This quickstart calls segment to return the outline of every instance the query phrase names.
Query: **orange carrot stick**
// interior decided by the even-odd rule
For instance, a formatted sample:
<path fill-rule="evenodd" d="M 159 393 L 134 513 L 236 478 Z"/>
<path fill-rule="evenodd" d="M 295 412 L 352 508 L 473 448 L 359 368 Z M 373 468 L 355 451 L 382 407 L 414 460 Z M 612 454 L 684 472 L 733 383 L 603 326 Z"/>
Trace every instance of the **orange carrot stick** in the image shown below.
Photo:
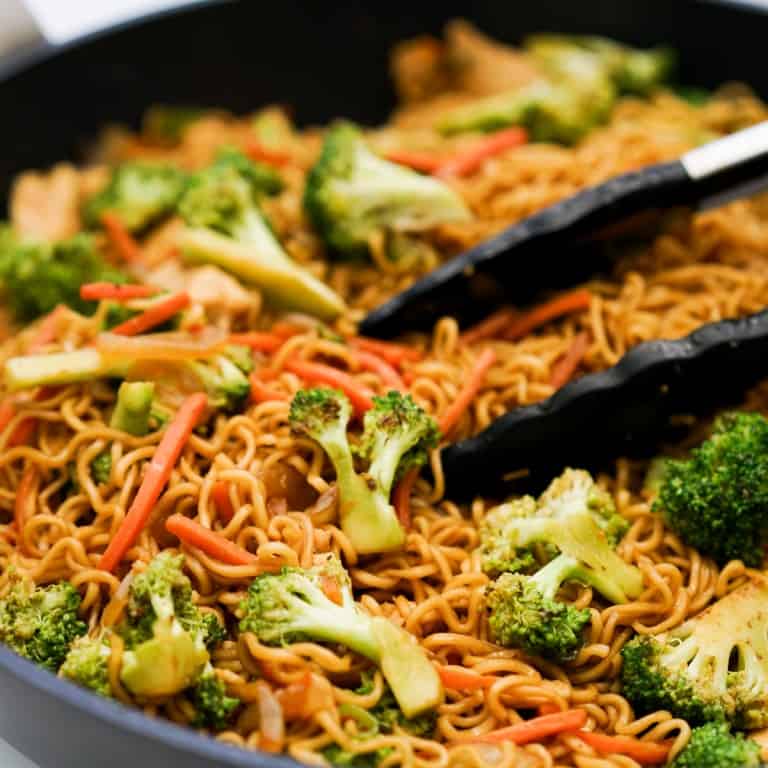
<path fill-rule="evenodd" d="M 494 684 L 499 678 L 495 676 L 487 675 L 482 675 L 462 667 L 450 665 L 436 665 L 437 671 L 444 685 L 448 688 L 456 690 L 474 690 L 487 688 Z"/>
<path fill-rule="evenodd" d="M 590 305 L 592 295 L 588 290 L 580 289 L 557 297 L 528 311 L 512 323 L 503 335 L 505 339 L 516 340 L 522 338 L 532 331 L 552 320 L 565 315 L 588 309 Z"/>
<path fill-rule="evenodd" d="M 439 425 L 443 436 L 447 436 L 460 419 L 478 392 L 481 387 L 490 367 L 496 362 L 496 354 L 491 348 L 485 348 L 477 359 L 473 368 L 466 380 L 464 386 L 439 420 Z"/>
<path fill-rule="evenodd" d="M 461 334 L 460 338 L 463 343 L 468 345 L 483 340 L 496 337 L 514 321 L 519 313 L 514 309 L 510 307 L 503 307 L 493 313 L 477 324 L 469 328 Z"/>
<path fill-rule="evenodd" d="M 251 389 L 251 400 L 256 403 L 273 402 L 285 402 L 289 400 L 289 396 L 284 393 L 276 391 L 264 384 L 255 371 L 249 378 Z"/>
<path fill-rule="evenodd" d="M 128 263 L 141 261 L 141 252 L 137 242 L 117 215 L 108 211 L 101 214 L 101 223 L 110 241 L 121 258 Z"/>
<path fill-rule="evenodd" d="M 290 338 L 307 332 L 310 328 L 286 321 L 279 321 L 272 326 L 269 332 L 272 334 L 282 337 L 284 339 Z"/>
<path fill-rule="evenodd" d="M 397 164 L 406 166 L 420 172 L 432 174 L 436 172 L 444 165 L 448 162 L 447 158 L 424 152 L 420 152 L 402 149 L 398 150 L 390 150 L 385 155 L 386 159 Z"/>
<path fill-rule="evenodd" d="M 406 361 L 416 362 L 422 359 L 423 355 L 422 351 L 416 348 L 384 341 L 358 336 L 349 339 L 350 345 L 354 348 L 376 354 L 394 366 L 400 367 Z"/>
<path fill-rule="evenodd" d="M 579 731 L 576 735 L 599 752 L 609 755 L 619 754 L 626 755 L 642 765 L 654 765 L 666 762 L 671 746 L 669 742 L 655 742 L 645 741 L 635 738 L 619 736 L 611 736 L 604 734 L 586 731 Z"/>
<path fill-rule="evenodd" d="M 467 741 L 487 743 L 498 743 L 508 741 L 521 745 L 542 740 L 550 736 L 565 732 L 577 731 L 585 725 L 587 718 L 587 712 L 582 709 L 574 709 L 553 714 L 541 716 L 525 721 L 478 736 L 468 737 Z"/>
<path fill-rule="evenodd" d="M 384 384 L 399 391 L 405 390 L 406 386 L 399 373 L 385 360 L 374 353 L 358 349 L 355 353 L 355 359 L 360 367 L 377 374 Z"/>
<path fill-rule="evenodd" d="M 410 509 L 410 499 L 414 486 L 419 474 L 419 468 L 415 468 L 408 471 L 400 480 L 395 487 L 393 495 L 393 505 L 395 508 L 400 525 L 406 530 L 410 529 L 411 520 Z"/>
<path fill-rule="evenodd" d="M 250 159 L 279 167 L 291 164 L 293 160 L 292 156 L 287 152 L 283 152 L 266 147 L 260 142 L 254 139 L 250 139 L 245 146 L 244 150 Z"/>
<path fill-rule="evenodd" d="M 190 304 L 190 296 L 185 290 L 160 301 L 142 313 L 127 320 L 111 329 L 111 333 L 126 336 L 134 336 L 145 332 L 166 321 Z"/>
<path fill-rule="evenodd" d="M 97 282 L 80 285 L 80 298 L 87 301 L 98 301 L 107 299 L 117 301 L 125 301 L 137 298 L 144 298 L 152 296 L 158 293 L 157 289 L 147 285 L 131 284 L 117 284 L 105 282 Z"/>
<path fill-rule="evenodd" d="M 229 523 L 235 514 L 235 511 L 229 496 L 229 487 L 228 482 L 220 481 L 215 483 L 211 491 L 211 495 L 219 518 L 223 523 Z"/>
<path fill-rule="evenodd" d="M 113 571 L 125 554 L 135 542 L 147 522 L 158 499 L 169 479 L 183 449 L 207 405 L 207 396 L 202 393 L 196 393 L 187 397 L 168 426 L 149 464 L 136 496 L 126 515 L 101 558 L 98 567 L 109 572 Z"/>
<path fill-rule="evenodd" d="M 286 338 L 273 333 L 253 331 L 254 332 L 236 333 L 230 335 L 229 339 L 232 344 L 248 346 L 257 351 L 271 353 L 279 349 L 285 343 Z"/>
<path fill-rule="evenodd" d="M 294 358 L 286 361 L 284 365 L 285 369 L 295 374 L 307 383 L 312 384 L 322 384 L 339 389 L 346 394 L 358 414 L 363 413 L 373 407 L 373 392 L 359 383 L 351 376 L 345 372 L 324 364 Z"/>
<path fill-rule="evenodd" d="M 587 333 L 583 333 L 577 334 L 568 350 L 554 365 L 550 377 L 550 384 L 556 388 L 560 388 L 571 379 L 582 360 L 589 346 L 589 337 Z"/>
<path fill-rule="evenodd" d="M 477 142 L 465 151 L 455 155 L 442 164 L 434 171 L 435 175 L 444 177 L 469 175 L 477 170 L 486 159 L 510 149 L 526 143 L 528 137 L 526 131 L 519 127 L 513 127 L 508 129 L 499 131 Z"/>
<path fill-rule="evenodd" d="M 257 561 L 256 556 L 221 535 L 178 513 L 168 517 L 165 524 L 166 530 L 176 536 L 183 542 L 199 549 L 214 558 L 230 565 L 249 565 Z"/>

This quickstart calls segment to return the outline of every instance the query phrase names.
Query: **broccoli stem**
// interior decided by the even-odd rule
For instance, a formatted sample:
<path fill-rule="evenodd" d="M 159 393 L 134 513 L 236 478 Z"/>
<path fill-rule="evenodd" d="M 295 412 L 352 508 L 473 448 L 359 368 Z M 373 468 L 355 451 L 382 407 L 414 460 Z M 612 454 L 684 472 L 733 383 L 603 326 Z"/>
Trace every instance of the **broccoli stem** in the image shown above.
<path fill-rule="evenodd" d="M 118 391 L 117 403 L 110 419 L 110 426 L 136 436 L 141 436 L 147 434 L 149 430 L 149 419 L 154 393 L 154 382 L 122 382 Z"/>

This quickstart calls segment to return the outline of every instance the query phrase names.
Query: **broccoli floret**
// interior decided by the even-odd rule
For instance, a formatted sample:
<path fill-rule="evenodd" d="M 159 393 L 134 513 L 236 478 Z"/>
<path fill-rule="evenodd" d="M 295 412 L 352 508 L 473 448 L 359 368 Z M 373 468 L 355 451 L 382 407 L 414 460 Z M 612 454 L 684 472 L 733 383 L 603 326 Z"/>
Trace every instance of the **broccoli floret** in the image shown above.
<path fill-rule="evenodd" d="M 61 666 L 74 640 L 85 633 L 87 625 L 77 617 L 82 597 L 71 583 L 64 581 L 44 587 L 36 587 L 28 580 L 13 576 L 10 591 L 0 601 L 0 640 L 17 653 L 54 672 Z"/>
<path fill-rule="evenodd" d="M 90 465 L 91 473 L 93 480 L 96 484 L 106 484 L 110 481 L 112 465 L 112 457 L 110 451 L 105 451 L 98 454 L 92 461 Z"/>
<path fill-rule="evenodd" d="M 246 157 L 228 153 L 211 166 L 195 175 L 180 202 L 179 210 L 187 225 L 177 240 L 184 254 L 190 261 L 213 264 L 262 289 L 271 300 L 282 306 L 316 314 L 321 317 L 333 318 L 344 310 L 344 302 L 330 288 L 292 260 L 279 243 L 258 205 L 260 198 L 271 189 L 260 172 Z"/>
<path fill-rule="evenodd" d="M 470 220 L 471 214 L 461 198 L 446 184 L 380 158 L 368 149 L 359 130 L 349 123 L 338 123 L 330 128 L 325 138 L 320 158 L 308 175 L 303 204 L 314 227 L 329 246 L 339 253 L 355 256 L 367 254 L 370 237 L 378 231 L 397 231 L 427 229 L 441 222 Z"/>
<path fill-rule="evenodd" d="M 332 744 L 322 750 L 323 757 L 333 766 L 344 766 L 348 768 L 376 768 L 387 757 L 392 753 L 392 748 L 386 747 L 370 751 L 353 753 L 345 750 L 337 744 Z"/>
<path fill-rule="evenodd" d="M 768 597 L 768 579 L 756 575 L 752 581 L 732 592 L 674 630 L 662 635 L 638 637 L 623 647 L 622 692 L 641 715 L 651 711 L 666 709 L 694 724 L 710 721 L 724 720 L 739 728 L 753 729 L 768 725 L 768 612 L 766 608 Z"/>
<path fill-rule="evenodd" d="M 80 637 L 74 642 L 61 667 L 59 674 L 64 677 L 105 697 L 111 697 L 112 693 L 108 670 L 108 663 L 110 655 L 110 646 L 105 643 L 103 638 Z"/>
<path fill-rule="evenodd" d="M 117 401 L 110 420 L 110 427 L 138 436 L 142 436 L 147 434 L 149 430 L 149 420 L 154 394 L 154 382 L 122 382 L 118 390 Z"/>
<path fill-rule="evenodd" d="M 524 87 L 478 100 L 452 111 L 442 119 L 438 126 L 441 131 L 448 134 L 474 130 L 491 131 L 513 125 L 524 126 L 533 140 L 575 143 L 593 128 L 607 119 L 620 93 L 648 93 L 670 73 L 672 58 L 667 49 L 637 50 L 601 38 L 540 35 L 526 40 L 526 48 L 544 72 L 544 76 Z"/>
<path fill-rule="evenodd" d="M 126 642 L 120 678 L 125 686 L 135 694 L 146 697 L 173 695 L 195 684 L 209 661 L 206 633 L 209 625 L 202 612 L 193 604 L 191 583 L 182 570 L 183 557 L 162 552 L 152 560 L 145 571 L 133 579 L 130 586 L 125 621 L 116 629 Z"/>
<path fill-rule="evenodd" d="M 761 765 L 759 745 L 741 734 L 732 733 L 724 723 L 708 723 L 693 730 L 688 744 L 672 763 L 670 768 L 757 768 Z"/>
<path fill-rule="evenodd" d="M 489 623 L 495 639 L 504 645 L 523 648 L 529 653 L 561 661 L 572 658 L 583 644 L 583 630 L 589 621 L 590 612 L 557 601 L 558 591 L 565 582 L 575 581 L 592 587 L 613 603 L 624 603 L 640 594 L 643 585 L 642 572 L 619 557 L 613 549 L 627 528 L 627 523 L 616 512 L 610 495 L 598 487 L 586 471 L 568 469 L 555 479 L 537 501 L 528 496 L 503 505 L 490 512 L 481 530 L 481 557 L 484 570 L 494 575 L 504 572 L 487 590 L 487 603 L 490 613 Z M 538 567 L 540 556 L 549 561 L 532 575 Z"/>
<path fill-rule="evenodd" d="M 139 232 L 173 211 L 185 187 L 185 177 L 183 173 L 172 166 L 131 162 L 123 164 L 114 169 L 109 182 L 104 189 L 86 201 L 83 207 L 83 219 L 89 228 L 99 228 L 102 215 L 107 212 L 114 213 L 130 232 Z"/>
<path fill-rule="evenodd" d="M 228 726 L 234 712 L 242 702 L 238 699 L 227 695 L 225 686 L 216 676 L 212 668 L 208 668 L 198 681 L 192 691 L 192 698 L 196 713 L 191 726 L 198 728 L 206 728 L 214 730 L 222 730 Z"/>
<path fill-rule="evenodd" d="M 252 192 L 257 199 L 262 196 L 272 196 L 281 192 L 284 187 L 283 181 L 278 172 L 272 166 L 250 160 L 247 156 L 237 149 L 232 147 L 226 147 L 219 150 L 213 166 L 220 169 L 231 168 L 249 183 Z"/>
<path fill-rule="evenodd" d="M 560 555 L 531 577 L 518 574 L 505 573 L 489 586 L 486 595 L 487 606 L 490 612 L 489 624 L 495 640 L 505 646 L 521 648 L 531 654 L 559 661 L 573 658 L 583 645 L 583 631 L 590 619 L 590 610 L 579 609 L 557 600 L 556 595 L 563 583 L 569 580 L 583 581 L 588 574 L 579 562 L 565 555 Z"/>
<path fill-rule="evenodd" d="M 226 629 L 221 623 L 213 612 L 207 611 L 202 611 L 198 609 L 190 603 L 196 615 L 202 623 L 202 629 L 205 639 L 206 646 L 209 650 L 213 650 L 222 642 L 226 639 L 227 635 Z M 188 630 L 191 625 L 191 617 L 189 621 L 182 615 L 181 620 Z"/>
<path fill-rule="evenodd" d="M 384 618 L 367 616 L 355 603 L 348 575 L 335 556 L 329 555 L 322 564 L 311 569 L 285 568 L 278 574 L 263 574 L 254 580 L 240 606 L 241 614 L 240 631 L 254 633 L 262 642 L 273 644 L 310 640 L 342 644 L 379 665 L 403 713 L 408 717 L 414 717 L 436 706 L 442 696 L 442 687 L 433 666 L 413 637 Z M 341 596 L 341 605 L 326 596 L 323 588 L 327 579 L 337 580 Z"/>
<path fill-rule="evenodd" d="M 222 354 L 208 360 L 188 362 L 188 367 L 199 380 L 206 391 L 211 406 L 222 410 L 228 413 L 235 413 L 241 411 L 250 394 L 250 381 L 243 371 L 228 355 Z"/>
<path fill-rule="evenodd" d="M 393 507 L 389 502 L 391 487 L 399 470 L 420 466 L 426 460 L 427 450 L 436 444 L 439 433 L 433 420 L 409 397 L 393 391 L 384 397 L 374 397 L 374 407 L 366 412 L 360 452 L 370 465 L 364 475 L 356 474 L 352 452 L 347 437 L 347 427 L 351 414 L 351 404 L 342 393 L 329 389 L 317 388 L 297 392 L 291 404 L 290 423 L 295 433 L 310 437 L 322 446 L 334 465 L 341 499 L 340 510 L 342 528 L 359 553 L 371 553 L 388 551 L 402 547 L 405 536 Z"/>
<path fill-rule="evenodd" d="M 768 420 L 758 413 L 737 413 L 723 416 L 716 422 L 711 437 L 694 450 L 688 460 L 669 460 L 666 464 L 663 481 L 653 508 L 662 514 L 667 525 L 682 537 L 685 542 L 722 564 L 733 559 L 741 559 L 749 566 L 758 567 L 763 559 L 765 546 L 768 542 Z"/>
<path fill-rule="evenodd" d="M 102 282 L 122 283 L 127 279 L 122 272 L 108 265 L 97 251 L 92 236 L 81 234 L 57 243 L 24 241 L 14 236 L 9 227 L 0 226 L 0 285 L 5 299 L 17 320 L 27 322 L 51 311 L 60 304 L 64 304 L 81 313 L 88 314 L 94 310 L 96 303 L 83 301 L 79 294 L 81 284 L 89 282 Z"/>
<path fill-rule="evenodd" d="M 142 124 L 142 133 L 149 140 L 155 143 L 173 145 L 178 143 L 182 139 L 187 127 L 205 115 L 205 110 L 196 107 L 169 105 L 154 105 L 147 110 L 143 117 Z"/>

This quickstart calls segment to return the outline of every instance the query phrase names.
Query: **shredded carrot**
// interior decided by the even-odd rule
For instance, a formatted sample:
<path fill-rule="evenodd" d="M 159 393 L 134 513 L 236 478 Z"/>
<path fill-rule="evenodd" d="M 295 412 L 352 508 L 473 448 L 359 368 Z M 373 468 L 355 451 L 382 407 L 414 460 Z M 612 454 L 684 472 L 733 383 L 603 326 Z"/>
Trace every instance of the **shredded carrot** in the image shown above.
<path fill-rule="evenodd" d="M 464 331 L 460 336 L 461 341 L 467 345 L 495 337 L 508 327 L 515 319 L 519 314 L 514 308 L 508 307 L 503 307 L 493 313 L 480 322 Z"/>
<path fill-rule="evenodd" d="M 65 305 L 59 304 L 41 320 L 36 333 L 31 342 L 27 351 L 30 354 L 39 352 L 41 348 L 54 341 L 58 334 L 58 325 L 62 315 L 69 311 Z"/>
<path fill-rule="evenodd" d="M 466 176 L 476 171 L 486 159 L 526 143 L 528 138 L 526 131 L 518 126 L 496 132 L 489 136 L 478 141 L 466 150 L 455 155 L 443 163 L 434 171 L 435 175 L 443 177 L 458 176 Z"/>
<path fill-rule="evenodd" d="M 343 599 L 340 586 L 338 580 L 329 576 L 324 576 L 321 581 L 321 587 L 323 592 L 327 598 L 338 605 L 342 605 Z"/>
<path fill-rule="evenodd" d="M 24 468 L 17 488 L 14 503 L 14 520 L 17 532 L 21 535 L 27 520 L 28 520 L 36 502 L 37 490 L 39 484 L 40 476 L 39 472 L 35 464 L 27 464 Z"/>
<path fill-rule="evenodd" d="M 604 734 L 587 731 L 579 731 L 576 735 L 599 752 L 609 755 L 622 754 L 631 758 L 641 765 L 654 765 L 666 762 L 671 746 L 671 742 L 656 742 L 644 741 L 636 738 L 620 736 L 611 736 Z"/>
<path fill-rule="evenodd" d="M 309 329 L 300 325 L 286 321 L 280 321 L 271 326 L 270 333 L 271 333 L 286 339 L 296 335 L 306 333 Z"/>
<path fill-rule="evenodd" d="M 98 567 L 109 572 L 113 571 L 125 554 L 133 545 L 146 524 L 161 493 L 166 485 L 184 447 L 207 405 L 207 396 L 202 393 L 196 393 L 187 397 L 170 423 L 157 447 L 136 495 L 126 515 L 101 558 Z"/>
<path fill-rule="evenodd" d="M 141 334 L 168 320 L 190 304 L 190 296 L 185 290 L 160 301 L 142 313 L 127 320 L 111 329 L 111 333 L 126 336 L 132 336 Z"/>
<path fill-rule="evenodd" d="M 549 702 L 548 703 L 542 704 L 537 708 L 539 715 L 548 715 L 557 713 L 561 711 L 560 707 L 553 703 Z"/>
<path fill-rule="evenodd" d="M 134 284 L 118 284 L 103 282 L 81 284 L 80 291 L 80 298 L 86 301 L 98 301 L 107 299 L 117 301 L 125 301 L 137 298 L 144 298 L 152 296 L 158 293 L 158 289 L 146 285 Z"/>
<path fill-rule="evenodd" d="M 140 248 L 137 242 L 117 215 L 111 212 L 104 212 L 101 216 L 101 222 L 110 241 L 121 258 L 125 261 L 131 263 L 139 262 L 142 258 Z"/>
<path fill-rule="evenodd" d="M 293 163 L 293 158 L 289 153 L 276 150 L 265 147 L 262 143 L 255 139 L 250 139 L 246 144 L 244 150 L 248 157 L 254 161 L 261 162 L 280 167 Z"/>
<path fill-rule="evenodd" d="M 576 731 L 583 727 L 587 720 L 587 712 L 582 709 L 573 709 L 557 713 L 541 716 L 490 732 L 479 736 L 467 737 L 467 741 L 487 743 L 497 743 L 509 741 L 519 745 L 540 741 L 550 736 L 565 732 Z"/>
<path fill-rule="evenodd" d="M 385 154 L 386 159 L 397 164 L 406 166 L 420 172 L 432 174 L 436 172 L 444 165 L 448 162 L 447 158 L 428 153 L 401 149 L 402 150 L 391 150 Z"/>
<path fill-rule="evenodd" d="M 406 530 L 410 529 L 411 522 L 410 507 L 410 499 L 414 486 L 419 474 L 419 469 L 415 468 L 408 471 L 400 480 L 395 487 L 393 495 L 393 505 L 395 508 L 400 525 Z"/>
<path fill-rule="evenodd" d="M 236 333 L 230 335 L 229 339 L 232 344 L 247 346 L 254 350 L 262 352 L 271 353 L 279 349 L 286 341 L 285 337 L 273 333 L 253 331 L 254 332 Z"/>
<path fill-rule="evenodd" d="M 374 353 L 358 349 L 355 353 L 355 359 L 359 366 L 378 375 L 382 382 L 389 387 L 401 391 L 406 389 L 405 383 L 398 372 L 383 358 Z"/>
<path fill-rule="evenodd" d="M 392 365 L 400 368 L 405 361 L 416 362 L 423 358 L 423 353 L 420 349 L 399 344 L 358 336 L 349 339 L 350 345 L 354 348 L 376 354 Z"/>
<path fill-rule="evenodd" d="M 258 374 L 254 371 L 249 378 L 251 389 L 251 400 L 256 403 L 273 402 L 285 402 L 289 400 L 289 396 L 284 393 L 276 391 L 264 384 Z"/>
<path fill-rule="evenodd" d="M 305 719 L 313 716 L 317 712 L 330 709 L 335 704 L 331 685 L 326 679 L 307 671 L 299 682 L 291 684 L 277 691 L 276 695 L 282 707 L 285 718 L 301 718 Z"/>
<path fill-rule="evenodd" d="M 4 431 L 7 426 L 16 414 L 15 401 L 10 398 L 5 398 L 0 404 L 0 432 Z"/>
<path fill-rule="evenodd" d="M 589 346 L 589 337 L 587 332 L 577 334 L 567 352 L 554 364 L 550 377 L 550 384 L 556 388 L 560 388 L 572 378 L 583 358 Z"/>
<path fill-rule="evenodd" d="M 499 678 L 495 676 L 487 675 L 482 675 L 459 666 L 445 665 L 436 665 L 438 673 L 444 685 L 448 688 L 456 690 L 474 690 L 487 688 L 494 684 Z"/>
<path fill-rule="evenodd" d="M 497 357 L 492 349 L 486 348 L 479 355 L 472 370 L 469 374 L 463 387 L 438 421 L 443 436 L 447 436 L 459 420 L 479 391 L 490 368 L 496 361 Z"/>
<path fill-rule="evenodd" d="M 219 518 L 223 523 L 229 523 L 235 514 L 235 511 L 229 496 L 229 487 L 228 482 L 220 481 L 215 483 L 211 491 L 211 495 Z"/>
<path fill-rule="evenodd" d="M 550 321 L 566 315 L 585 310 L 589 308 L 592 296 L 589 290 L 581 289 L 557 297 L 529 311 L 513 321 L 504 333 L 503 337 L 510 340 L 516 340 L 524 337 L 529 333 Z"/>
<path fill-rule="evenodd" d="M 345 372 L 327 365 L 296 358 L 292 358 L 286 361 L 284 365 L 285 369 L 295 374 L 307 383 L 314 384 L 322 384 L 339 389 L 346 394 L 358 414 L 363 413 L 373 407 L 373 392 Z"/>
<path fill-rule="evenodd" d="M 226 538 L 183 515 L 177 513 L 168 517 L 165 524 L 166 530 L 176 536 L 184 543 L 196 547 L 212 557 L 230 565 L 250 565 L 257 561 L 256 556 Z"/>

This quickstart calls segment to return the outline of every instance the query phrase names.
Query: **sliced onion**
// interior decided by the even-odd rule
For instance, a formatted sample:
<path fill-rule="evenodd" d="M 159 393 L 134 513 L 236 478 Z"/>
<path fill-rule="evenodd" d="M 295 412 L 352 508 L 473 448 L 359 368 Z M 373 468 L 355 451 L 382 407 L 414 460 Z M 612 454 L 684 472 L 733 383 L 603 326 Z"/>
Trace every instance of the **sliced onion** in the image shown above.
<path fill-rule="evenodd" d="M 278 753 L 282 751 L 285 738 L 285 724 L 281 704 L 266 681 L 257 681 L 257 704 L 259 712 L 260 742 L 259 746 L 263 751 Z"/>
<path fill-rule="evenodd" d="M 98 336 L 96 344 L 98 350 L 105 356 L 135 361 L 158 360 L 181 360 L 205 358 L 220 353 L 227 345 L 228 335 L 222 330 L 211 327 L 207 327 L 197 334 L 177 332 L 147 334 L 130 337 L 109 333 L 103 333 Z"/>

